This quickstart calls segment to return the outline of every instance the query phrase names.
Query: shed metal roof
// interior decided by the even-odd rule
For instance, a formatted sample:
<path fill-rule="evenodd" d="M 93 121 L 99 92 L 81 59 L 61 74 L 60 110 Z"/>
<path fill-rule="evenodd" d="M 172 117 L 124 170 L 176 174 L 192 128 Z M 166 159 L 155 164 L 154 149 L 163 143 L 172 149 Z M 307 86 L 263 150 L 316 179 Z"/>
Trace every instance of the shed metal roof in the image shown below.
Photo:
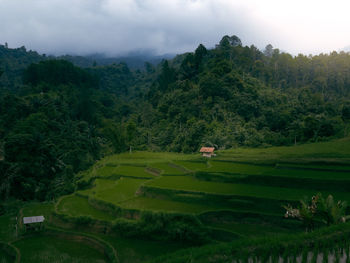
<path fill-rule="evenodd" d="M 200 150 L 201 153 L 213 153 L 215 149 L 214 147 L 202 147 Z"/>
<path fill-rule="evenodd" d="M 44 216 L 35 216 L 31 217 L 23 217 L 23 222 L 24 224 L 39 223 L 44 222 L 45 219 Z"/>

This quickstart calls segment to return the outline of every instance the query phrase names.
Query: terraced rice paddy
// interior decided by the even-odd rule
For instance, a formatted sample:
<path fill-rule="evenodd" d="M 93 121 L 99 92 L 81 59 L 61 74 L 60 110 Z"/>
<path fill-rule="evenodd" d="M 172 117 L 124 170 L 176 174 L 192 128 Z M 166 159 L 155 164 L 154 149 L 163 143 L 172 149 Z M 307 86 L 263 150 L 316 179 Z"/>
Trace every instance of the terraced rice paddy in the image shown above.
<path fill-rule="evenodd" d="M 21 253 L 21 262 L 25 263 L 30 262 L 45 263 L 49 262 L 56 263 L 100 263 L 107 262 L 107 260 L 103 254 L 99 251 L 91 246 L 67 239 L 63 239 L 52 236 L 35 236 L 28 239 L 22 239 L 14 243 L 15 246 L 20 249 Z"/>
<path fill-rule="evenodd" d="M 146 185 L 161 188 L 178 190 L 189 191 L 202 192 L 206 193 L 223 195 L 248 196 L 253 197 L 274 199 L 281 200 L 298 200 L 304 196 L 308 196 L 313 193 L 307 190 L 299 189 L 284 188 L 274 187 L 262 186 L 243 184 L 233 184 L 229 183 L 213 182 L 201 181 L 189 176 L 176 176 L 171 177 L 164 177 L 151 181 Z"/>
<path fill-rule="evenodd" d="M 112 220 L 114 217 L 108 214 L 93 207 L 88 203 L 88 199 L 86 198 L 75 195 L 70 195 L 72 196 L 67 196 L 61 199 L 57 207 L 57 211 L 61 213 L 66 214 L 73 217 L 84 216 L 89 216 L 95 219 L 100 220 Z"/>
<path fill-rule="evenodd" d="M 97 179 L 96 182 L 96 186 L 94 189 L 94 197 L 114 204 L 117 204 L 121 202 L 135 197 L 136 193 L 139 188 L 146 180 L 142 179 L 126 178 L 122 178 L 115 181 L 111 180 Z"/>
<path fill-rule="evenodd" d="M 209 160 L 196 155 L 190 155 L 166 153 L 155 153 L 137 152 L 108 157 L 100 162 L 99 167 L 95 173 L 100 177 L 94 180 L 92 188 L 79 191 L 78 193 L 98 199 L 126 209 L 190 213 L 197 214 L 209 210 L 229 209 L 246 211 L 252 209 L 248 204 L 257 200 L 275 200 L 280 201 L 280 206 L 290 201 L 296 201 L 314 195 L 319 192 L 325 195 L 332 194 L 338 199 L 350 201 L 350 195 L 343 186 L 350 178 L 348 169 L 350 165 L 338 164 L 342 161 L 330 159 L 328 163 L 307 160 L 308 156 L 328 146 L 327 142 L 319 145 L 308 145 L 304 146 L 248 150 L 243 149 L 220 152 L 217 157 Z M 203 198 L 207 195 L 220 199 L 229 196 L 235 197 L 240 204 L 229 206 L 224 203 L 203 203 Z M 342 158 L 348 157 L 346 153 L 338 142 L 337 146 Z M 326 157 L 322 151 L 315 155 L 322 159 Z M 276 213 L 276 210 L 270 210 L 267 206 L 265 213 Z M 291 163 L 285 160 L 292 156 Z M 300 150 L 299 154 L 295 154 L 295 149 Z M 279 164 L 281 157 L 285 162 Z M 246 199 L 247 207 L 243 207 Z M 274 155 L 279 154 L 280 159 Z M 307 158 L 302 159 L 306 154 Z M 261 212 L 261 207 L 257 210 Z M 301 161 L 297 162 L 298 157 Z"/>
<path fill-rule="evenodd" d="M 150 166 L 150 167 L 158 169 L 160 171 L 162 175 L 182 175 L 188 171 L 181 166 L 179 166 L 173 163 L 152 163 Z"/>
<path fill-rule="evenodd" d="M 122 203 L 121 205 L 123 208 L 132 209 L 142 210 L 157 211 L 175 212 L 186 213 L 198 213 L 222 209 L 222 207 L 218 206 L 212 206 L 204 204 L 193 203 L 181 202 L 169 200 L 165 200 L 157 198 L 138 197 Z"/>
<path fill-rule="evenodd" d="M 225 238 L 248 238 L 269 237 L 281 234 L 303 233 L 305 229 L 299 221 L 290 221 L 283 219 L 284 210 L 281 206 L 289 203 L 296 204 L 302 199 L 320 193 L 325 196 L 332 194 L 336 200 L 350 201 L 350 140 L 335 141 L 335 149 L 328 149 L 333 143 L 323 143 L 300 146 L 262 149 L 241 149 L 218 152 L 217 156 L 211 159 L 205 159 L 198 154 L 187 155 L 183 154 L 138 152 L 109 156 L 95 164 L 91 169 L 79 175 L 78 183 L 83 182 L 81 188 L 71 195 L 61 198 L 55 207 L 55 212 L 68 217 L 89 217 L 112 225 L 124 219 L 127 224 L 134 225 L 141 221 L 142 213 L 157 213 L 167 215 L 184 215 L 197 218 L 207 229 L 219 235 L 229 234 Z M 128 262 L 128 253 L 139 253 L 144 248 L 138 248 L 132 252 L 123 246 L 121 240 L 131 243 L 120 237 L 101 236 L 122 250 L 121 263 Z M 49 217 L 53 210 L 53 204 L 46 204 L 45 207 L 33 205 L 23 209 L 23 215 L 42 214 Z M 145 257 L 138 254 L 132 257 L 137 263 L 150 258 L 152 253 L 144 252 Z M 106 212 L 106 207 L 99 207 L 99 202 L 111 207 L 119 213 Z M 0 217 L 0 221 L 11 220 Z"/>

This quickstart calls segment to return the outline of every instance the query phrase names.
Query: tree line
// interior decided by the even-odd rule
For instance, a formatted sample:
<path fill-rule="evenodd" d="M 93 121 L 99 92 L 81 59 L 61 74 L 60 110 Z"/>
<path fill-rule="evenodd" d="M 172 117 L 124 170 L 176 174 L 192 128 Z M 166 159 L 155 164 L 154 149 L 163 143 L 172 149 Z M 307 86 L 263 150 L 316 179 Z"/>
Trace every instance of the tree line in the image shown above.
<path fill-rule="evenodd" d="M 204 145 L 222 149 L 241 146 L 260 147 L 298 144 L 348 136 L 350 128 L 350 54 L 342 52 L 309 56 L 293 56 L 268 45 L 262 52 L 254 46 L 243 46 L 238 36 L 224 36 L 215 48 L 207 49 L 202 43 L 195 51 L 179 55 L 156 66 L 146 62 L 144 70 L 132 70 L 124 63 L 98 66 L 82 69 L 67 61 L 49 58 L 24 49 L 9 49 L 0 45 L 0 194 L 3 199 L 11 196 L 21 199 L 50 199 L 74 191 L 74 174 L 89 167 L 94 161 L 106 155 L 126 151 L 131 147 L 137 150 L 195 152 Z"/>

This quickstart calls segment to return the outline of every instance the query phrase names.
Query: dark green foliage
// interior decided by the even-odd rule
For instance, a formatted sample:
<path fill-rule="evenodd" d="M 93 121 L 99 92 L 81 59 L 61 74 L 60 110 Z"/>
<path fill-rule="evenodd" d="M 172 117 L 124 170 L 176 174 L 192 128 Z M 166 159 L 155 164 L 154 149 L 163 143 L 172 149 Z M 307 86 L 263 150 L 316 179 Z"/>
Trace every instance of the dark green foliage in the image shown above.
<path fill-rule="evenodd" d="M 109 149 L 113 144 L 108 135 L 108 119 L 104 123 L 102 120 L 109 117 L 110 112 L 113 112 L 116 99 L 112 96 L 106 98 L 98 89 L 96 78 L 89 73 L 65 61 L 55 60 L 48 60 L 30 66 L 25 72 L 24 81 L 29 84 L 21 89 L 24 95 L 16 94 L 7 94 L 0 97 L 0 136 L 3 141 L 1 148 L 4 161 L 0 161 L 0 166 L 3 171 L 0 183 L 0 193 L 2 197 L 14 196 L 21 199 L 50 199 L 62 194 L 67 194 L 74 191 L 73 174 L 90 166 L 92 162 L 101 156 L 102 149 Z M 115 144 L 114 149 L 119 152 L 123 147 Z M 102 141 L 100 137 L 105 137 L 108 141 Z M 120 132 L 114 129 L 113 134 Z"/>
<path fill-rule="evenodd" d="M 165 60 L 155 67 L 148 63 L 144 72 L 131 70 L 125 63 L 103 66 L 99 63 L 85 69 L 79 68 L 64 60 L 54 60 L 23 48 L 11 49 L 0 45 L 0 65 L 2 74 L 0 78 L 0 161 L 3 174 L 0 180 L 1 197 L 12 195 L 24 199 L 48 199 L 73 190 L 73 174 L 88 167 L 95 160 L 106 154 L 125 151 L 130 149 L 175 151 L 180 152 L 196 152 L 202 145 L 213 146 L 222 149 L 240 146 L 261 147 L 273 145 L 288 145 L 303 142 L 311 142 L 349 135 L 350 55 L 342 52 L 307 57 L 302 55 L 295 57 L 275 49 L 270 44 L 263 53 L 254 46 L 243 46 L 238 36 L 224 36 L 215 49 L 207 49 L 201 43 L 194 52 L 180 55 L 171 60 Z M 322 182 L 317 188 L 324 187 Z M 278 179 L 273 182 L 279 184 Z"/>
<path fill-rule="evenodd" d="M 37 64 L 32 64 L 26 69 L 24 73 L 23 80 L 24 84 L 29 84 L 33 86 L 36 86 L 42 83 L 55 86 L 62 85 L 66 85 L 70 84 L 87 88 L 95 87 L 97 86 L 97 82 L 92 75 L 89 74 L 85 71 L 75 66 L 69 62 L 64 60 L 50 60 L 46 61 L 43 61 Z"/>
<path fill-rule="evenodd" d="M 162 149 L 174 151 L 194 151 L 204 144 L 213 145 L 219 148 L 227 148 L 238 145 L 249 146 L 286 145 L 302 142 L 323 140 L 330 137 L 340 137 L 348 134 L 346 123 L 348 119 L 348 104 L 350 93 L 348 81 L 349 77 L 348 73 L 337 74 L 337 69 L 347 73 L 350 66 L 350 56 L 344 53 L 306 57 L 301 55 L 295 57 L 268 46 L 264 54 L 255 47 L 244 47 L 236 36 L 224 36 L 215 49 L 207 50 L 201 44 L 194 53 L 189 53 L 163 63 L 159 80 L 151 87 L 148 96 L 155 110 L 152 128 L 148 129 L 151 134 L 149 145 L 157 145 Z M 184 139 L 196 133 L 196 124 L 203 121 L 202 132 L 196 141 Z M 332 71 L 324 70 L 331 65 Z"/>

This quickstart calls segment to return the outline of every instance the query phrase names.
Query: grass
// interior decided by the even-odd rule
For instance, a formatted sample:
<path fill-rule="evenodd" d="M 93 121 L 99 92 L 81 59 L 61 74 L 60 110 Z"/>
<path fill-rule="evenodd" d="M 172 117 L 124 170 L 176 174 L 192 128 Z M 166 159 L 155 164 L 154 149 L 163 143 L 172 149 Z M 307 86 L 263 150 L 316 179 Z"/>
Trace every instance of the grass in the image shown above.
<path fill-rule="evenodd" d="M 145 262 L 154 258 L 158 256 L 164 255 L 178 250 L 186 247 L 188 245 L 176 242 L 154 241 L 150 240 L 136 239 L 126 238 L 121 236 L 99 235 L 99 237 L 108 242 L 115 248 L 118 253 L 118 257 L 121 263 L 138 263 Z"/>
<path fill-rule="evenodd" d="M 116 204 L 129 199 L 135 197 L 136 192 L 143 183 L 147 181 L 146 179 L 142 179 L 126 177 L 122 177 L 118 180 L 106 179 L 96 179 L 93 188 L 78 191 L 79 194 L 85 196 L 90 196 L 96 198 L 102 199 L 102 200 Z"/>
<path fill-rule="evenodd" d="M 154 175 L 147 172 L 146 171 L 146 167 L 144 166 L 128 166 L 122 165 L 124 166 L 117 166 L 119 167 L 115 168 L 115 172 L 118 176 L 119 175 L 130 177 L 148 178 L 152 178 L 156 177 Z"/>
<path fill-rule="evenodd" d="M 181 175 L 185 174 L 184 168 L 178 167 L 172 163 L 152 163 L 151 165 L 150 163 L 150 167 L 155 168 L 162 171 L 161 175 Z"/>
<path fill-rule="evenodd" d="M 14 238 L 15 236 L 15 232 L 16 216 L 14 215 L 3 215 L 1 216 L 0 217 L 0 241 L 8 241 Z"/>
<path fill-rule="evenodd" d="M 21 255 L 21 263 L 31 262 L 42 263 L 48 263 L 46 262 L 55 263 L 98 263 L 107 262 L 107 260 L 103 254 L 99 251 L 91 246 L 84 243 L 84 245 L 80 242 L 74 241 L 67 239 L 63 239 L 53 236 L 47 236 L 39 235 L 19 240 L 14 243 L 15 246 L 20 249 Z"/>
<path fill-rule="evenodd" d="M 6 253 L 0 249 L 0 263 L 13 263 L 14 260 Z"/>
<path fill-rule="evenodd" d="M 146 181 L 145 179 L 127 178 L 121 178 L 121 179 L 114 181 L 115 180 L 99 179 L 96 180 L 96 186 L 93 190 L 95 198 L 103 200 L 109 202 L 113 204 L 118 204 L 123 201 L 133 198 L 136 194 L 136 192 L 142 184 Z"/>
<path fill-rule="evenodd" d="M 145 210 L 156 211 L 177 212 L 193 214 L 196 213 L 200 213 L 213 210 L 218 210 L 222 208 L 218 205 L 219 206 L 212 206 L 204 204 L 200 204 L 188 203 L 176 201 L 160 199 L 155 198 L 143 197 L 138 197 L 133 199 L 132 199 L 122 203 L 121 205 L 123 208 L 132 209 Z"/>
<path fill-rule="evenodd" d="M 219 173 L 217 172 L 229 173 L 233 175 L 259 175 L 278 176 L 298 178 L 326 179 L 339 180 L 350 180 L 349 172 L 320 171 L 316 170 L 289 169 L 280 169 L 273 166 L 254 165 L 231 162 L 210 161 L 211 167 L 202 171 L 210 172 Z"/>
<path fill-rule="evenodd" d="M 206 170 L 208 167 L 206 162 L 200 159 L 196 159 L 198 160 L 188 161 L 179 160 L 181 161 L 175 161 L 174 163 L 180 166 L 182 166 L 188 170 L 193 171 Z"/>
<path fill-rule="evenodd" d="M 146 184 L 146 186 L 159 187 L 157 188 L 191 191 L 203 192 L 212 194 L 231 195 L 248 196 L 253 197 L 274 199 L 281 200 L 299 200 L 305 196 L 309 196 L 315 194 L 309 190 L 289 188 L 275 187 L 263 186 L 244 184 L 238 184 L 215 182 L 202 181 L 190 176 L 173 176 L 171 177 L 162 177 L 156 180 L 151 181 Z M 346 197 L 350 198 L 350 196 Z"/>
<path fill-rule="evenodd" d="M 43 215 L 48 220 L 51 214 L 54 210 L 54 204 L 52 203 L 30 203 L 23 207 L 22 212 L 22 214 L 24 217 L 35 216 Z"/>
<path fill-rule="evenodd" d="M 284 228 L 266 224 L 259 224 L 245 223 L 229 222 L 227 223 L 214 223 L 209 225 L 209 226 L 229 231 L 239 235 L 244 238 L 249 237 L 256 237 L 261 236 L 274 235 L 282 233 L 291 233 L 291 230 L 285 229 Z"/>
<path fill-rule="evenodd" d="M 313 164 L 309 164 L 291 163 L 282 163 L 277 166 L 280 168 L 293 168 L 304 169 L 308 169 L 312 170 L 312 169 L 316 170 L 337 171 L 341 171 L 350 172 L 350 166 L 346 165 L 332 165 L 323 163 Z"/>
<path fill-rule="evenodd" d="M 219 157 L 221 159 L 260 161 L 264 161 L 285 162 L 293 162 L 308 163 L 316 161 L 326 161 L 334 163 L 345 162 L 350 164 L 350 137 L 349 137 L 338 140 L 324 142 L 305 144 L 294 146 L 259 148 L 242 148 L 226 150 L 220 152 Z"/>
<path fill-rule="evenodd" d="M 114 165 L 119 164 L 126 164 L 130 165 L 141 164 L 141 165 L 148 164 L 163 162 L 179 160 L 192 160 L 198 158 L 200 154 L 194 154 L 192 155 L 179 153 L 163 152 L 147 152 L 138 151 L 130 153 L 124 153 L 116 155 L 108 156 L 101 161 L 106 164 Z"/>
<path fill-rule="evenodd" d="M 57 209 L 59 213 L 61 213 L 69 215 L 74 217 L 83 216 L 89 216 L 95 219 L 107 221 L 112 221 L 110 220 L 116 219 L 113 216 L 105 212 L 99 210 L 91 206 L 88 202 L 87 198 L 82 197 L 75 195 L 71 195 L 69 196 L 63 197 L 57 205 Z"/>
<path fill-rule="evenodd" d="M 346 181 L 350 179 L 350 138 L 335 141 L 287 147 L 277 147 L 254 149 L 243 148 L 220 151 L 215 158 L 206 160 L 196 154 L 137 152 L 109 156 L 97 162 L 88 170 L 80 173 L 81 180 L 92 183 L 92 188 L 78 191 L 80 195 L 111 203 L 127 209 L 194 214 L 211 229 L 224 230 L 237 234 L 250 241 L 258 237 L 274 238 L 278 233 L 288 234 L 292 231 L 302 231 L 301 223 L 294 229 L 294 224 L 284 223 L 281 205 L 291 201 L 298 201 L 304 197 L 316 194 L 312 187 L 318 183 L 324 196 L 331 194 L 338 200 L 350 201 L 350 193 L 341 191 L 346 189 Z M 104 256 L 97 250 L 86 244 L 50 236 L 32 236 L 13 242 L 22 251 L 22 262 L 106 262 Z M 97 236 L 110 243 L 117 251 L 121 263 L 134 262 L 144 262 L 186 247 L 183 243 L 161 242 L 139 239 L 99 234 Z M 86 216 L 105 221 L 113 221 L 115 217 L 90 205 L 87 198 L 76 195 L 71 195 L 62 198 L 56 207 L 58 212 L 74 217 Z M 53 210 L 53 203 L 31 203 L 22 208 L 23 216 L 43 215 L 48 218 Z M 0 240 L 7 242 L 14 239 L 14 216 L 0 216 Z M 145 187 L 145 196 L 136 196 L 141 186 Z M 146 169 L 153 168 L 161 172 L 159 177 Z M 328 180 L 340 180 L 331 185 L 327 184 Z M 197 173 L 198 179 L 192 174 L 203 171 L 202 177 Z M 0 253 L 0 263 L 6 259 Z M 339 189 L 344 181 L 345 187 Z M 293 187 L 291 182 L 296 182 Z M 188 257 L 185 262 L 192 258 Z"/>
<path fill-rule="evenodd" d="M 115 175 L 117 175 L 116 168 L 117 170 L 117 167 L 109 166 L 104 166 L 102 167 L 97 169 L 95 173 L 96 175 L 96 177 L 109 177 Z"/>

